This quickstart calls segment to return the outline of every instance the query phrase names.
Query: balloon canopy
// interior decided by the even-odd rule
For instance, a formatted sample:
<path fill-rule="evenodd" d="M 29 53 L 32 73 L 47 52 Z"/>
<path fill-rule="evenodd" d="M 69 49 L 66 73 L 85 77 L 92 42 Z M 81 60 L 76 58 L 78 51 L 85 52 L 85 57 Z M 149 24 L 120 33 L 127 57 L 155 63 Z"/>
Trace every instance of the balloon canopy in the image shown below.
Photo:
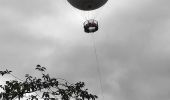
<path fill-rule="evenodd" d="M 71 5 L 78 9 L 87 11 L 92 10 L 98 9 L 99 8 L 105 4 L 108 0 L 67 0 Z"/>

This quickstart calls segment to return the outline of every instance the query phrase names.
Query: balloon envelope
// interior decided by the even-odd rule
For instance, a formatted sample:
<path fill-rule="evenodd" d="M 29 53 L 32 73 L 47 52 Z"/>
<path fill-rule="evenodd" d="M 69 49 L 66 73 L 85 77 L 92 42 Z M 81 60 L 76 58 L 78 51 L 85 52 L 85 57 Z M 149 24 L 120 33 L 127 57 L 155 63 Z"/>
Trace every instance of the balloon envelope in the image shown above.
<path fill-rule="evenodd" d="M 67 0 L 71 5 L 78 9 L 87 11 L 92 10 L 98 9 L 99 8 L 105 4 L 108 0 Z"/>

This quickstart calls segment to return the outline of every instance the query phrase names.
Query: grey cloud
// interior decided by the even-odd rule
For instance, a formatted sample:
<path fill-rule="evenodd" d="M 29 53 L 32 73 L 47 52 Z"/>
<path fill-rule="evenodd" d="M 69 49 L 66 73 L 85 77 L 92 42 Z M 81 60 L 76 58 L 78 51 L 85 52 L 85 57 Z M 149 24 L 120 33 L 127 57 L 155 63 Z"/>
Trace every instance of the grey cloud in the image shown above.
<path fill-rule="evenodd" d="M 108 90 L 113 97 L 114 98 L 122 100 L 144 100 L 142 99 L 151 100 L 160 100 L 158 99 L 168 100 L 169 96 L 169 90 L 167 85 L 169 82 L 169 52 L 164 52 L 167 48 L 164 46 L 161 48 L 159 48 L 161 45 L 165 45 L 168 41 L 168 38 L 160 38 L 156 35 L 163 36 L 169 36 L 165 30 L 168 31 L 168 29 L 162 28 L 168 23 L 169 15 L 169 5 L 170 5 L 169 1 L 155 1 L 148 4 L 143 9 L 143 6 L 136 7 L 132 12 L 126 8 L 125 11 L 127 12 L 122 11 L 111 16 L 110 17 L 107 24 L 113 28 L 105 27 L 109 32 L 106 32 L 107 40 L 103 40 L 104 44 L 100 47 L 105 58 L 109 62 L 114 62 L 118 61 L 122 65 L 126 66 L 117 66 L 127 69 L 127 71 L 122 79 L 122 77 L 117 81 L 120 89 L 116 90 Z M 108 72 L 113 68 L 107 68 Z M 114 84 L 110 84 L 110 88 L 114 86 Z M 114 74 L 111 76 L 114 77 Z M 162 40 L 164 41 L 162 44 Z"/>
<path fill-rule="evenodd" d="M 19 13 L 29 17 L 31 15 L 35 15 L 43 13 L 43 14 L 46 13 L 50 14 L 51 10 L 52 12 L 52 7 L 51 7 L 53 3 L 52 2 L 51 0 L 50 1 L 48 0 L 49 1 L 43 0 L 28 0 L 30 1 L 24 0 L 12 0 L 14 1 L 8 0 L 1 0 L 0 2 L 1 8 L 5 10 L 6 9 L 11 9 L 12 11 L 16 11 L 16 13 Z"/>
<path fill-rule="evenodd" d="M 102 77 L 102 83 L 104 90 L 104 96 L 110 100 L 161 100 L 168 100 L 170 91 L 169 82 L 170 84 L 169 75 L 170 56 L 169 49 L 169 20 L 170 16 L 169 9 L 170 2 L 167 0 L 127 0 L 129 1 L 119 0 L 120 4 L 116 6 L 116 1 L 110 1 L 105 10 L 109 12 L 103 12 L 103 13 L 99 32 L 95 34 L 97 51 L 98 54 Z M 70 18 L 63 20 L 62 26 L 57 27 L 56 29 L 60 30 L 60 34 L 56 34 L 57 38 L 46 37 L 44 36 L 33 35 L 35 30 L 31 30 L 26 20 L 33 22 L 39 17 L 25 17 L 25 15 L 36 16 L 37 12 L 44 16 L 50 16 L 46 18 L 51 18 L 49 12 L 53 15 L 55 15 L 54 5 L 52 5 L 53 1 L 48 2 L 46 1 L 22 1 L 18 0 L 17 2 L 5 1 L 1 1 L 1 7 L 13 9 L 5 16 L 1 15 L 0 42 L 1 47 L 0 54 L 0 58 L 1 64 L 12 66 L 16 65 L 18 67 L 11 67 L 19 76 L 26 72 L 34 74 L 37 73 L 31 72 L 36 64 L 42 64 L 43 66 L 47 66 L 49 72 L 54 76 L 65 78 L 73 82 L 80 80 L 87 82 L 89 89 L 95 93 L 100 94 L 97 69 L 96 68 L 96 63 L 91 39 L 84 39 L 91 37 L 86 34 L 82 34 L 79 29 L 71 29 L 75 24 L 75 28 L 80 28 L 74 23 L 74 20 L 70 21 L 71 26 L 67 24 Z M 62 20 L 61 16 L 65 15 L 65 17 L 70 10 L 68 8 L 63 8 L 67 11 L 65 12 L 61 9 L 55 8 L 59 10 L 59 14 L 64 14 L 56 17 Z M 63 23 L 68 25 L 68 30 L 63 30 Z M 60 37 L 61 33 L 66 38 L 60 38 Z M 14 14 L 16 17 L 7 16 Z M 35 24 L 35 29 L 40 27 Z M 82 36 L 82 39 L 76 39 Z M 18 72 L 17 68 L 21 68 Z M 109 7 L 113 9 L 108 10 Z M 42 33 L 43 31 L 37 31 Z M 64 5 L 60 6 L 64 7 Z"/>

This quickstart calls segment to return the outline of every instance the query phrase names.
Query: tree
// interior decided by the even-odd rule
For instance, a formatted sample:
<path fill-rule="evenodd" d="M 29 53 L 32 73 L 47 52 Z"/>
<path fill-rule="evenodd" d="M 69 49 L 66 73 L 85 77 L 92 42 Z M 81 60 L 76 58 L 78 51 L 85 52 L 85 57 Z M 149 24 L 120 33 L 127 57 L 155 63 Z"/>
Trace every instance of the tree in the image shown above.
<path fill-rule="evenodd" d="M 26 94 L 30 94 L 28 98 L 27 96 L 27 100 L 37 100 L 41 99 L 48 100 L 58 100 L 58 98 L 61 98 L 61 100 L 70 100 L 70 98 L 74 98 L 77 100 L 86 100 L 84 99 L 90 100 L 94 100 L 99 97 L 95 95 L 88 93 L 88 89 L 85 89 L 85 83 L 83 82 L 78 82 L 74 84 L 70 83 L 67 81 L 63 79 L 59 78 L 51 78 L 49 74 L 45 74 L 46 68 L 39 65 L 37 65 L 35 69 L 36 70 L 40 72 L 41 72 L 42 75 L 41 78 L 30 76 L 32 75 L 26 74 L 25 76 L 25 80 L 22 80 L 11 74 L 13 72 L 6 69 L 5 71 L 0 71 L 0 75 L 5 76 L 3 75 L 9 74 L 13 76 L 18 79 L 8 81 L 7 80 L 5 85 L 0 85 L 0 88 L 4 91 L 0 93 L 0 99 L 7 100 L 13 100 L 17 98 L 20 100 L 21 98 L 25 97 Z M 42 92 L 41 93 L 42 96 L 39 95 L 38 92 Z M 65 82 L 61 82 L 61 80 L 63 81 Z M 34 94 L 31 93 L 36 93 Z"/>

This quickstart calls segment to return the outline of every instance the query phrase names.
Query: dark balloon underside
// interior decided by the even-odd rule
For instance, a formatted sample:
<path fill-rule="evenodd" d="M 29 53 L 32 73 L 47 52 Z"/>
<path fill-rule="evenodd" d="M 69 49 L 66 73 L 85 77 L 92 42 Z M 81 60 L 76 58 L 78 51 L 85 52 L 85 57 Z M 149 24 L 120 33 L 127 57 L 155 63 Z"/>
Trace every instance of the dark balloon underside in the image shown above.
<path fill-rule="evenodd" d="M 78 9 L 88 11 L 97 9 L 104 5 L 108 0 L 67 0 L 71 5 Z"/>

